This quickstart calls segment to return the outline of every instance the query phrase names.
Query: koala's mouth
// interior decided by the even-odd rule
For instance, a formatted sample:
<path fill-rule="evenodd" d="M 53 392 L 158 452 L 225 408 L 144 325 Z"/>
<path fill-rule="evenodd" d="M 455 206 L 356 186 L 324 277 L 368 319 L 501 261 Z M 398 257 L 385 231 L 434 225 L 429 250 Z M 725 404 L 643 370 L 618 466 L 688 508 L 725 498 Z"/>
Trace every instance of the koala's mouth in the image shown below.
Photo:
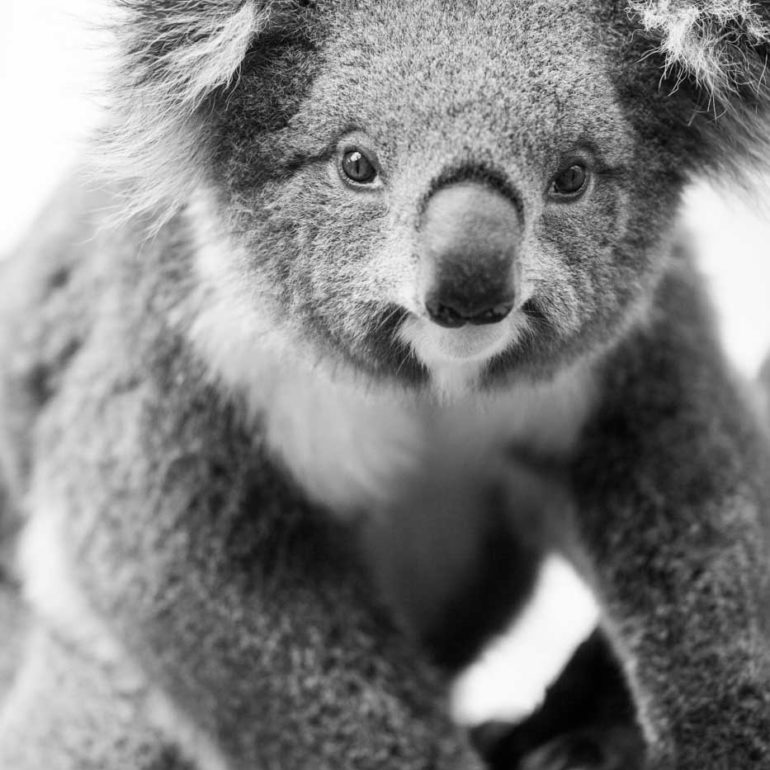
<path fill-rule="evenodd" d="M 402 326 L 401 337 L 404 342 L 408 343 L 420 361 L 429 367 L 433 364 L 447 364 L 452 362 L 465 363 L 488 360 L 506 346 L 510 338 L 509 329 L 510 324 L 500 323 L 484 326 L 466 326 L 459 328 L 443 328 L 426 319 L 411 316 Z"/>
<path fill-rule="evenodd" d="M 411 314 L 405 318 L 398 332 L 399 341 L 411 350 L 413 356 L 425 368 L 434 387 L 443 397 L 459 396 L 479 386 L 490 363 L 497 357 L 515 347 L 527 323 L 526 314 L 515 311 L 497 323 L 481 325 L 468 324 L 457 328 L 447 328 L 435 323 L 427 317 Z"/>
<path fill-rule="evenodd" d="M 526 316 L 519 312 L 515 312 L 499 322 L 483 325 L 467 325 L 456 328 L 445 328 L 424 317 L 413 315 L 404 320 L 399 332 L 400 340 L 410 347 L 417 359 L 430 370 L 438 366 L 443 367 L 455 365 L 462 366 L 473 364 L 482 366 L 515 343 L 521 335 L 526 322 Z"/>

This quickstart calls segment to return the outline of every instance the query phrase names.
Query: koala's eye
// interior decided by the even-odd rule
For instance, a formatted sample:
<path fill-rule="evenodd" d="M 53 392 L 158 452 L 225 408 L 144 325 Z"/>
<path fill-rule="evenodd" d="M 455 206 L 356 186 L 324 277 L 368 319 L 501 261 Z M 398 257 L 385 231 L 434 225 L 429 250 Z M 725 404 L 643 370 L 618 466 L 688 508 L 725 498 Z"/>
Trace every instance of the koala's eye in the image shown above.
<path fill-rule="evenodd" d="M 552 179 L 549 188 L 549 193 L 552 198 L 564 200 L 573 199 L 577 198 L 584 192 L 588 182 L 589 174 L 586 166 L 582 163 L 576 162 L 565 168 L 556 174 Z"/>
<path fill-rule="evenodd" d="M 344 175 L 349 181 L 357 185 L 366 185 L 371 184 L 376 181 L 378 174 L 377 170 L 373 162 L 361 151 L 357 149 L 350 149 L 344 153 L 341 162 L 341 168 Z"/>

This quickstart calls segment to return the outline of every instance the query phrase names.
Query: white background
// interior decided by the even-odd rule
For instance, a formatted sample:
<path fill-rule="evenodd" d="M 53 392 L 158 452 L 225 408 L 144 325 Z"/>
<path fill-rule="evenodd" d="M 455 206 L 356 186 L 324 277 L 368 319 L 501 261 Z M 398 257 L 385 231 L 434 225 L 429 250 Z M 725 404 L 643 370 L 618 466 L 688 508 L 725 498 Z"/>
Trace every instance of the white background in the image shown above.
<path fill-rule="evenodd" d="M 100 76 L 109 55 L 98 27 L 103 18 L 104 0 L 0 0 L 0 255 L 11 250 L 54 185 L 81 151 L 79 146 L 98 116 Z M 748 373 L 755 372 L 770 344 L 770 203 L 758 194 L 751 201 L 721 197 L 701 186 L 691 194 L 687 217 L 702 247 L 702 268 L 712 280 L 727 345 L 739 367 Z M 466 692 L 466 715 L 475 716 L 496 706 L 504 712 L 511 683 L 516 681 L 516 671 L 501 672 L 502 658 Z"/>

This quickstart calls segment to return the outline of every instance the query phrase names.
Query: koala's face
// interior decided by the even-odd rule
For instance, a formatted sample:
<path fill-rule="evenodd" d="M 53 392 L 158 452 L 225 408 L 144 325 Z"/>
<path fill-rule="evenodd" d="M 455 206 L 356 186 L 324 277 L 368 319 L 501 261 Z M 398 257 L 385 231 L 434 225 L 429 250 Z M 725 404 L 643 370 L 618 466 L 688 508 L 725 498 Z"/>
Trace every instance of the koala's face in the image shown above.
<path fill-rule="evenodd" d="M 625 77 L 612 18 L 595 2 L 484 0 L 460 2 L 394 0 L 386 2 L 328 2 L 303 10 L 285 30 L 257 42 L 233 86 L 221 96 L 216 111 L 212 178 L 219 192 L 220 212 L 248 258 L 241 268 L 262 313 L 268 295 L 275 322 L 325 356 L 378 378 L 447 391 L 486 388 L 521 377 L 541 378 L 612 341 L 645 305 L 665 258 L 667 240 L 685 170 L 676 134 L 664 128 L 665 110 L 656 108 L 658 72 Z"/>

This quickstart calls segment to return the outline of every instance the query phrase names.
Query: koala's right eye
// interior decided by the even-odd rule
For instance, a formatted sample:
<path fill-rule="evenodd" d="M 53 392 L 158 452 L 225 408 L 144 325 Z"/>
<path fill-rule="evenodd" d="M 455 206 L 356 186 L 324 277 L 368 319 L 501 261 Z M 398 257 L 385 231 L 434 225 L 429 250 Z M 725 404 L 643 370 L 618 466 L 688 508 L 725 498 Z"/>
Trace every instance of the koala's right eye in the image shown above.
<path fill-rule="evenodd" d="M 551 180 L 549 188 L 549 194 L 553 199 L 560 200 L 574 200 L 580 197 L 587 187 L 589 177 L 589 173 L 584 163 L 580 162 L 574 162 L 557 173 Z"/>
<path fill-rule="evenodd" d="M 353 148 L 346 151 L 343 156 L 340 164 L 342 173 L 346 181 L 355 185 L 370 185 L 376 182 L 378 178 L 378 172 L 374 162 L 361 150 L 357 148 Z"/>

